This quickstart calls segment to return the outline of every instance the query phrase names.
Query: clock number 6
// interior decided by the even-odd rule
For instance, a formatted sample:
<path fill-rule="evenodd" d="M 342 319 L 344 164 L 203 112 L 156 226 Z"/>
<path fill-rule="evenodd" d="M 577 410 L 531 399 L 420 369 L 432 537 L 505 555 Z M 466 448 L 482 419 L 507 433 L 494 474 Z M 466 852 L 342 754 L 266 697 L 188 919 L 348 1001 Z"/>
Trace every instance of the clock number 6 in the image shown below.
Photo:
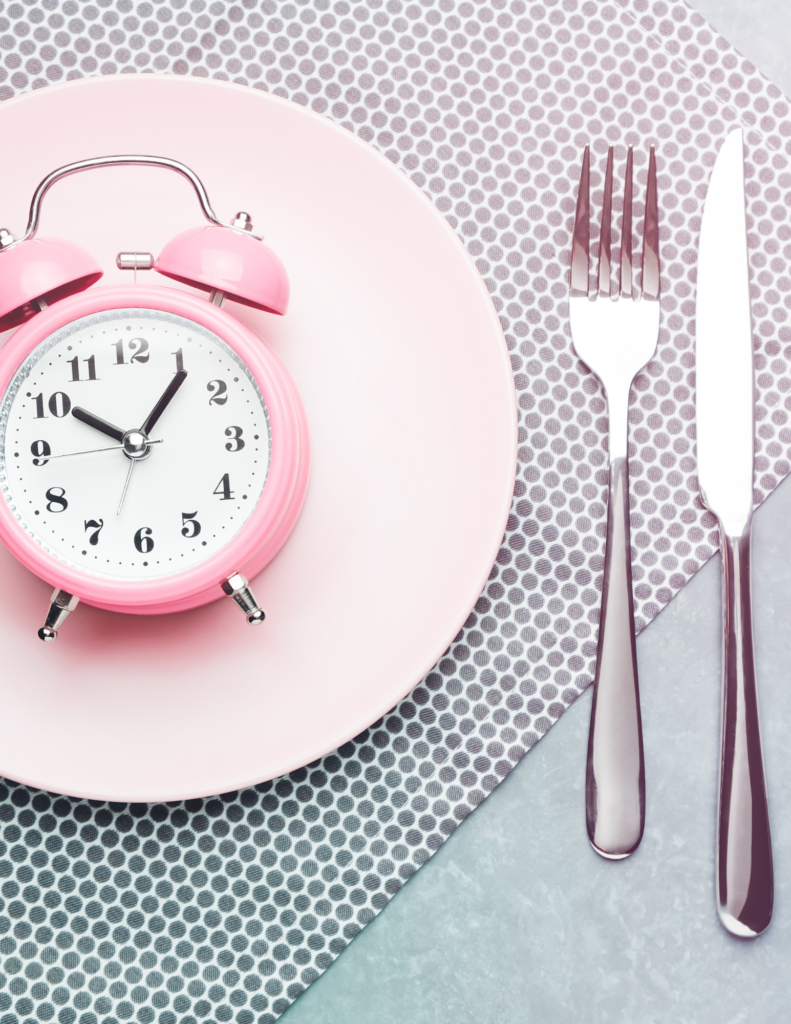
<path fill-rule="evenodd" d="M 144 554 L 148 554 L 154 547 L 154 541 L 152 537 L 152 530 L 148 527 L 142 527 L 134 534 L 134 544 L 137 551 Z"/>
<path fill-rule="evenodd" d="M 183 524 L 181 532 L 184 537 L 190 539 L 197 537 L 200 533 L 202 528 L 200 523 L 195 518 L 197 515 L 197 511 L 193 512 L 184 512 L 181 514 Z"/>
<path fill-rule="evenodd" d="M 45 497 L 48 499 L 47 510 L 53 513 L 60 513 L 65 511 L 68 506 L 68 502 L 65 498 L 65 489 L 61 487 L 52 487 L 46 491 Z"/>
<path fill-rule="evenodd" d="M 224 445 L 228 452 L 237 452 L 241 450 L 245 447 L 245 441 L 241 439 L 243 432 L 242 428 L 238 426 L 229 426 L 224 432 L 227 437 L 232 439 Z"/>

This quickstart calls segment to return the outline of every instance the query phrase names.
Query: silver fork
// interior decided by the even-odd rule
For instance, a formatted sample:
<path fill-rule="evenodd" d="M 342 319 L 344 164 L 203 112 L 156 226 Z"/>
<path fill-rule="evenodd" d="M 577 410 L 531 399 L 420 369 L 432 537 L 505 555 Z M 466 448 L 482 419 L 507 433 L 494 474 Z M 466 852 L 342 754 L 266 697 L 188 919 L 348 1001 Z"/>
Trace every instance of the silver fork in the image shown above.
<path fill-rule="evenodd" d="M 623 859 L 633 853 L 642 839 L 645 817 L 645 777 L 632 596 L 627 426 L 629 393 L 633 379 L 655 353 L 658 338 L 660 280 L 657 184 L 655 154 L 651 147 L 646 198 L 642 268 L 642 298 L 634 301 L 632 292 L 632 148 L 627 154 L 620 257 L 620 300 L 611 302 L 611 230 L 613 175 L 613 147 L 609 148 L 605 177 L 598 266 L 598 286 L 592 294 L 589 285 L 590 201 L 590 151 L 585 147 L 577 205 L 571 257 L 570 317 L 573 345 L 578 356 L 596 375 L 606 391 L 609 409 L 609 499 L 602 597 L 586 774 L 586 814 L 588 834 L 595 851 L 609 859 Z"/>

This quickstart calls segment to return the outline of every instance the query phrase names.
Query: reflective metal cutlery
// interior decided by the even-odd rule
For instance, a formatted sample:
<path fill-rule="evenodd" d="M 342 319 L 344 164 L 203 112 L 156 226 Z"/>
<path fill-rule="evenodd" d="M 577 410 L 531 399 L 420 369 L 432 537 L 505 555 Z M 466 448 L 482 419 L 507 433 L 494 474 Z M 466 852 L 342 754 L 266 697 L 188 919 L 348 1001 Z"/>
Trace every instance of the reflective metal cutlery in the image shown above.
<path fill-rule="evenodd" d="M 750 551 L 754 464 L 754 373 L 744 190 L 743 134 L 738 130 L 729 133 L 718 155 L 704 204 L 698 262 L 696 331 L 697 453 L 701 498 L 719 521 L 723 590 L 723 696 L 716 883 L 718 911 L 721 922 L 734 935 L 751 938 L 763 932 L 771 921 L 773 905 L 773 865 L 758 710 L 751 609 Z"/>
<path fill-rule="evenodd" d="M 571 261 L 570 322 L 575 352 L 600 380 L 606 392 L 609 410 L 609 501 L 601 609 L 586 773 L 586 816 L 589 839 L 595 850 L 608 859 L 625 859 L 637 848 L 642 837 L 645 817 L 645 781 L 632 596 L 627 427 L 629 393 L 633 379 L 654 354 L 658 338 L 660 280 L 657 182 L 654 152 L 651 148 L 646 196 L 641 299 L 632 300 L 632 148 L 627 155 L 620 255 L 620 299 L 611 302 L 611 226 L 613 179 L 613 150 L 610 146 L 605 175 L 597 285 L 592 297 L 589 293 L 590 192 L 590 152 L 586 147 L 581 173 Z"/>

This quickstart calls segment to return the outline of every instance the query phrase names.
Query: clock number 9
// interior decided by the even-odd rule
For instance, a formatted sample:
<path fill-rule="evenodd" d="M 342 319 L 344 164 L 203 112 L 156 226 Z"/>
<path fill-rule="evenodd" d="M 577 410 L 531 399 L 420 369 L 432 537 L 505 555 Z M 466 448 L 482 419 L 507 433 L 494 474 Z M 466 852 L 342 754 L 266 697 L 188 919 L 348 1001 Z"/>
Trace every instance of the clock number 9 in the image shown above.
<path fill-rule="evenodd" d="M 142 527 L 134 534 L 134 545 L 139 553 L 147 554 L 154 549 L 154 541 L 152 537 L 152 530 L 148 527 Z"/>
<path fill-rule="evenodd" d="M 34 466 L 42 466 L 47 464 L 47 456 L 51 455 L 51 449 L 48 443 L 44 440 L 35 440 L 31 446 L 31 453 L 36 457 L 32 460 Z"/>
<path fill-rule="evenodd" d="M 68 506 L 68 502 L 65 498 L 65 489 L 61 487 L 52 487 L 46 491 L 45 497 L 48 499 L 47 510 L 53 513 L 60 513 L 65 511 Z"/>
<path fill-rule="evenodd" d="M 181 532 L 184 537 L 190 539 L 197 537 L 200 533 L 202 528 L 200 523 L 195 518 L 197 511 L 193 512 L 182 512 L 182 519 L 183 524 Z"/>
<path fill-rule="evenodd" d="M 209 400 L 209 404 L 224 405 L 227 401 L 228 397 L 227 392 L 227 386 L 224 380 L 211 380 L 207 385 L 207 391 L 213 392 L 212 396 Z"/>
<path fill-rule="evenodd" d="M 244 448 L 246 442 L 241 439 L 243 432 L 242 428 L 237 426 L 229 426 L 224 432 L 227 437 L 232 439 L 224 445 L 228 452 L 238 452 Z"/>

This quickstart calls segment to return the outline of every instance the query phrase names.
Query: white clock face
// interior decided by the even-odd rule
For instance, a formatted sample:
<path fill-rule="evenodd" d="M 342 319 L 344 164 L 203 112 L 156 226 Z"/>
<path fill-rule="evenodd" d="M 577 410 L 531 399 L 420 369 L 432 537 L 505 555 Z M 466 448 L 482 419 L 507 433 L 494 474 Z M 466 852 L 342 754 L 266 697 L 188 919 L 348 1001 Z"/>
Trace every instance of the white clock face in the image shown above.
<path fill-rule="evenodd" d="M 13 378 L 0 404 L 0 490 L 20 525 L 55 559 L 92 575 L 133 580 L 151 579 L 185 571 L 215 554 L 239 532 L 261 497 L 270 464 L 271 436 L 267 410 L 257 382 L 238 355 L 215 334 L 189 319 L 158 311 L 131 308 L 107 311 L 81 318 L 48 336 L 28 357 Z"/>

